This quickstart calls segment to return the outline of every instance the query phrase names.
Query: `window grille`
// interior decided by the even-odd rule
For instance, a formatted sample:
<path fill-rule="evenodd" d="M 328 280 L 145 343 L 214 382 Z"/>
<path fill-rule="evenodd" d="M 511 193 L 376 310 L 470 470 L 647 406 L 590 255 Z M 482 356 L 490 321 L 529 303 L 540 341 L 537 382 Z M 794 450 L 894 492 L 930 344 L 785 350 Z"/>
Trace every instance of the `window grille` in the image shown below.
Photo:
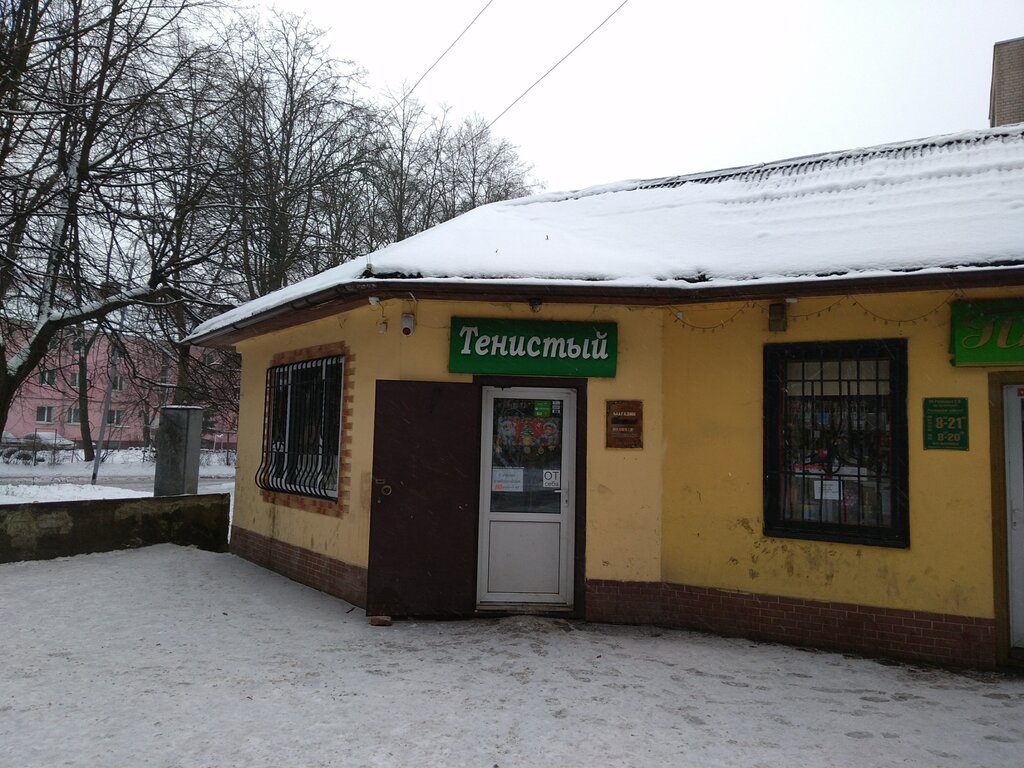
<path fill-rule="evenodd" d="M 903 339 L 867 341 L 776 345 L 765 346 L 765 532 L 774 535 L 906 546 L 908 542 L 906 387 L 906 343 Z"/>
<path fill-rule="evenodd" d="M 267 375 L 265 414 L 265 439 L 262 462 L 258 470 L 256 480 L 258 486 L 266 490 L 330 499 L 338 498 L 344 356 L 334 356 L 269 368 Z"/>

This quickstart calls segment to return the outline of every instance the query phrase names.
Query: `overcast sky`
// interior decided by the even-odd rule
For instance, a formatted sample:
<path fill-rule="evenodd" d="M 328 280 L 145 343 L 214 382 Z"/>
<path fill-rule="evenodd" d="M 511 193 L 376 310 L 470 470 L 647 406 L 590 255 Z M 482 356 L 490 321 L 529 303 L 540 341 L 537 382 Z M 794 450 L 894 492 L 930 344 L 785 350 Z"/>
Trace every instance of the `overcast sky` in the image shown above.
<path fill-rule="evenodd" d="M 1024 36 L 1024 0 L 697 0 L 628 0 L 622 9 L 494 125 L 491 131 L 515 143 L 543 190 L 563 190 L 620 180 L 695 172 L 986 127 L 993 43 Z M 285 7 L 330 30 L 328 39 L 334 56 L 351 60 L 369 72 L 368 84 L 377 93 L 413 85 L 486 5 L 478 20 L 415 90 L 415 97 L 433 110 L 445 103 L 456 118 L 476 112 L 490 122 L 619 6 L 623 0 L 490 0 L 400 0 L 288 0 Z"/>

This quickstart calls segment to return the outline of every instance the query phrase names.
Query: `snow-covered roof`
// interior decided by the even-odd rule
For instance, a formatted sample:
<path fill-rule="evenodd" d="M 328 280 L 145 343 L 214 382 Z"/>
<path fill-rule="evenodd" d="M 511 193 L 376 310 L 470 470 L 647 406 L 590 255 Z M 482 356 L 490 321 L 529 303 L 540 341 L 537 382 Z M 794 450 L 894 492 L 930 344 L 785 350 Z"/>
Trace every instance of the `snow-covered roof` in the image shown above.
<path fill-rule="evenodd" d="M 616 183 L 573 192 L 542 194 L 483 206 L 413 237 L 243 305 L 197 327 L 191 338 L 199 342 L 289 309 L 329 301 L 332 289 L 358 293 L 400 279 L 409 290 L 507 286 L 573 286 L 606 294 L 646 288 L 678 290 L 680 303 L 696 288 L 782 284 L 903 275 L 910 272 L 1008 268 L 1024 266 L 1024 124 L 1020 124 L 692 175 Z"/>

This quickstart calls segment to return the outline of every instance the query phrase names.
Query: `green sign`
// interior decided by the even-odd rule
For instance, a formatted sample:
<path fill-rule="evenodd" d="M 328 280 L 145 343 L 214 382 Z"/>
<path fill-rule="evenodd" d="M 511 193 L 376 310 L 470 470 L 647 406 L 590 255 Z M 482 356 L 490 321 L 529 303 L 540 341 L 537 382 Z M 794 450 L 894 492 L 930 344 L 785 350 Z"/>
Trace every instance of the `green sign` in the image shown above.
<path fill-rule="evenodd" d="M 951 305 L 951 350 L 953 364 L 958 366 L 1009 365 L 1024 365 L 1024 300 L 1001 300 L 996 301 L 956 302 Z"/>
<path fill-rule="evenodd" d="M 924 420 L 924 449 L 969 450 L 969 433 L 968 402 L 967 398 L 923 398 Z"/>
<path fill-rule="evenodd" d="M 449 372 L 461 373 L 588 377 L 615 377 L 617 362 L 617 324 L 611 323 L 560 322 L 452 317 L 451 325 Z"/>

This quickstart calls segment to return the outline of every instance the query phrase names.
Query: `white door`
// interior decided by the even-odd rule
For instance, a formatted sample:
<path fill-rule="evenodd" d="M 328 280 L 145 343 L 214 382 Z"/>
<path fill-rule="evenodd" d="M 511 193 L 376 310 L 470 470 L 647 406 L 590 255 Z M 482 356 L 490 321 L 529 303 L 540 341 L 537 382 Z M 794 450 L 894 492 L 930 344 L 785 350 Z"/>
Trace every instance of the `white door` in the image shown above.
<path fill-rule="evenodd" d="M 1004 426 L 1006 465 L 1006 492 L 1007 504 L 1010 628 L 1010 645 L 1014 648 L 1024 648 L 1024 428 L 1022 424 L 1022 402 L 1024 398 L 1024 386 L 1004 386 Z"/>
<path fill-rule="evenodd" d="M 573 541 L 575 506 L 575 391 L 563 389 L 513 387 L 483 389 L 480 525 L 477 598 L 480 608 L 535 604 L 551 607 L 571 607 L 573 598 Z"/>

